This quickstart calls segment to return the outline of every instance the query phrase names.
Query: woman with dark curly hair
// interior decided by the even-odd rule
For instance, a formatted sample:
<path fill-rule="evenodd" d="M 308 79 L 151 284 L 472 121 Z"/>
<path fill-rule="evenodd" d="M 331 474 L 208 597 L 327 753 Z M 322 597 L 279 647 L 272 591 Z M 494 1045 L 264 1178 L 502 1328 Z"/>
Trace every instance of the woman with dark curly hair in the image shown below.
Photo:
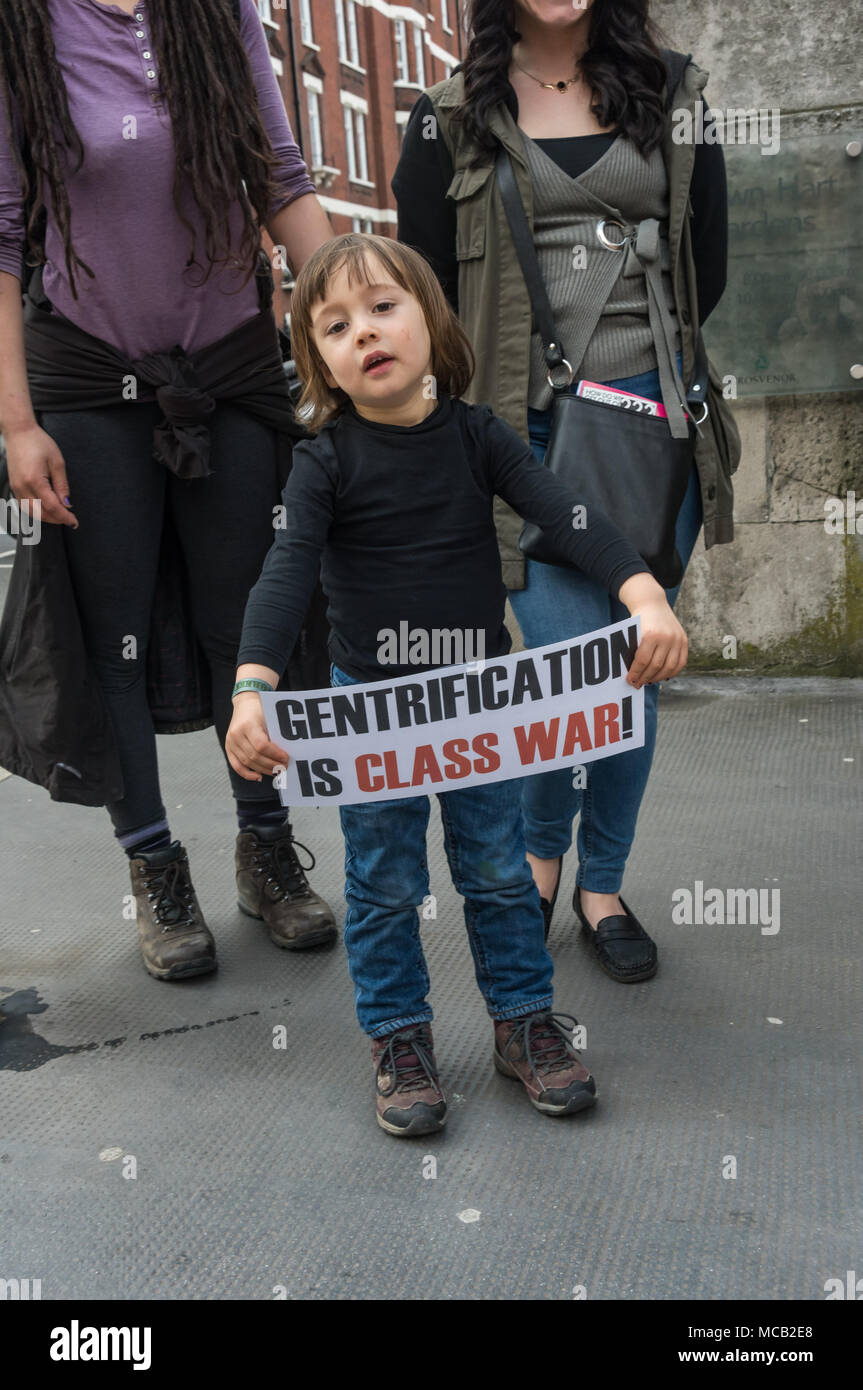
<path fill-rule="evenodd" d="M 244 604 L 273 539 L 273 517 L 296 427 L 273 319 L 271 269 L 259 246 L 262 223 L 296 269 L 333 234 L 290 130 L 254 0 L 3 0 L 0 17 L 0 415 L 7 446 L 10 484 L 19 503 L 41 507 L 42 551 L 66 556 L 53 587 L 71 585 L 87 661 L 70 659 L 63 633 L 65 693 L 71 702 L 86 682 L 113 730 L 115 773 L 84 736 L 74 745 L 83 755 L 42 757 L 21 739 L 21 721 L 9 716 L 9 689 L 15 690 L 16 713 L 52 700 L 58 673 L 30 663 L 35 610 L 16 614 L 0 645 L 6 691 L 0 705 L 2 761 L 12 770 L 48 786 L 55 799 L 107 805 L 118 842 L 129 856 L 143 960 L 150 975 L 167 981 L 215 969 L 215 945 L 192 887 L 186 850 L 171 837 L 160 789 L 147 672 L 148 641 L 177 642 L 175 631 L 150 633 L 166 517 L 182 553 L 193 622 L 213 692 L 204 723 L 214 722 L 224 752 Z M 250 786 L 229 769 L 239 824 L 235 861 L 241 907 L 264 921 L 275 944 L 292 949 L 334 939 L 332 912 L 305 881 L 286 814 L 270 782 Z M 31 742 L 43 743 L 54 729 L 52 720 L 30 719 Z M 188 690 L 173 688 L 166 698 L 178 711 L 188 708 Z M 25 261 L 35 267 L 22 320 Z M 15 566 L 35 563 L 20 547 Z"/>
<path fill-rule="evenodd" d="M 674 142 L 675 111 L 695 111 L 708 75 L 685 56 L 660 47 L 643 0 L 471 0 L 467 7 L 469 42 L 465 63 L 419 98 L 411 114 L 392 187 L 398 203 L 398 236 L 426 254 L 465 327 L 479 365 L 466 399 L 491 405 L 544 458 L 550 432 L 553 391 L 541 337 L 531 323 L 531 305 L 495 176 L 495 155 L 501 144 L 509 154 L 557 329 L 574 373 L 570 389 L 576 393 L 579 377 L 662 403 L 673 435 L 688 434 L 686 387 L 694 381 L 700 325 L 719 301 L 726 279 L 727 211 L 722 146 Z M 619 895 L 655 747 L 658 685 L 645 687 L 645 746 L 592 764 L 577 777 L 565 769 L 524 779 L 523 800 L 528 855 L 549 926 L 576 813 L 580 814 L 574 907 L 601 966 L 617 981 L 647 980 L 657 969 L 656 945 Z M 626 616 L 617 601 L 582 573 L 527 558 L 518 547 L 522 519 L 498 503 L 497 530 L 505 582 L 527 647 L 538 646 L 593 630 Z M 739 459 L 739 435 L 710 366 L 706 417 L 699 423 L 688 489 L 676 519 L 676 548 L 685 567 L 703 525 L 706 547 L 733 539 L 731 476 Z M 654 220 L 659 237 L 659 256 L 646 266 L 635 243 L 638 226 Z M 613 471 L 614 458 L 596 461 Z M 679 587 L 666 591 L 673 605 Z"/>

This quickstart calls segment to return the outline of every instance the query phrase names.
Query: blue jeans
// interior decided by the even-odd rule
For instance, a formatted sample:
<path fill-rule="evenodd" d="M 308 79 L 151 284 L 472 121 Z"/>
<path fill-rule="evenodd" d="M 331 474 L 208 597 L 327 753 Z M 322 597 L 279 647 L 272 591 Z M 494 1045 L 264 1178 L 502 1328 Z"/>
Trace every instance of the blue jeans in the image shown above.
<path fill-rule="evenodd" d="M 614 893 L 619 891 L 654 753 L 659 686 L 655 682 L 645 687 L 645 746 L 586 765 L 585 789 L 573 789 L 571 769 L 557 770 L 523 779 L 523 802 L 526 845 L 529 852 L 547 860 L 566 854 L 571 844 L 573 820 L 579 812 L 577 884 L 594 893 Z M 556 567 L 526 559 L 526 589 L 508 594 L 527 647 L 540 646 L 583 634 L 628 617 L 627 608 L 579 570 Z M 691 555 L 703 518 L 699 478 L 693 462 L 689 486 L 677 520 L 676 544 L 685 568 Z M 530 441 L 537 459 L 543 461 L 550 434 L 552 412 L 527 409 Z M 658 372 L 654 371 L 606 383 L 659 401 Z M 672 607 L 680 586 L 665 592 Z"/>
<path fill-rule="evenodd" d="M 339 807 L 345 846 L 345 893 L 348 909 L 343 931 L 359 1024 L 369 1036 L 380 1037 L 399 1028 L 433 1019 L 428 1001 L 429 977 L 421 943 L 418 907 L 429 893 L 426 836 L 430 812 L 430 798 L 422 795 Z M 544 922 L 539 898 L 525 854 L 521 810 L 521 779 L 438 793 L 448 861 L 453 883 L 464 899 L 464 915 L 478 986 L 494 1019 L 513 1018 L 551 1007 L 553 964 L 544 944 Z M 330 684 L 340 686 L 358 682 L 333 665 Z"/>

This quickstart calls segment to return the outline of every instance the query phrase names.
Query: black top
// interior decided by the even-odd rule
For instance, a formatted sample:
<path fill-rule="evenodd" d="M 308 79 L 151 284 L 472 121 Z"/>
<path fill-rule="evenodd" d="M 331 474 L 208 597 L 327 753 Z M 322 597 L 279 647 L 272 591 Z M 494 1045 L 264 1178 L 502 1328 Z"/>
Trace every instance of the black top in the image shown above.
<path fill-rule="evenodd" d="M 391 184 L 398 211 L 397 238 L 423 253 L 431 264 L 453 309 L 458 313 L 458 263 L 455 252 L 457 215 L 456 202 L 445 197 L 453 177 L 452 160 L 444 139 L 423 139 L 423 119 L 433 113 L 432 102 L 425 92 L 416 101 L 406 126 L 401 154 Z M 696 144 L 690 194 L 693 216 L 692 231 L 700 324 L 704 323 L 721 298 L 727 280 L 727 185 L 722 145 Z M 588 142 L 611 141 L 610 135 L 535 140 L 570 177 L 578 177 L 605 152 L 606 146 Z M 519 103 L 514 88 L 507 83 L 507 106 L 517 124 Z M 704 121 L 708 120 L 709 108 L 704 104 Z"/>
<path fill-rule="evenodd" d="M 295 445 L 293 471 L 284 490 L 285 526 L 279 529 L 246 608 L 237 664 L 258 663 L 281 673 L 292 653 L 319 571 L 329 603 L 330 653 L 334 663 L 356 679 L 372 681 L 434 668 L 447 662 L 400 664 L 377 661 L 385 631 L 422 629 L 430 642 L 433 629 L 471 632 L 469 658 L 504 656 L 512 644 L 504 622 L 505 591 L 493 519 L 493 496 L 498 494 L 522 516 L 538 524 L 571 561 L 615 596 L 626 579 L 649 568 L 631 545 L 596 508 L 589 508 L 584 529 L 573 528 L 573 508 L 580 500 L 536 458 L 530 446 L 486 404 L 471 405 L 442 391 L 434 410 L 417 425 L 401 426 L 364 420 L 351 403 L 314 438 Z"/>
<path fill-rule="evenodd" d="M 599 160 L 611 146 L 616 138 L 616 132 L 608 132 L 580 136 L 560 137 L 530 137 L 537 146 L 572 179 L 577 178 Z"/>

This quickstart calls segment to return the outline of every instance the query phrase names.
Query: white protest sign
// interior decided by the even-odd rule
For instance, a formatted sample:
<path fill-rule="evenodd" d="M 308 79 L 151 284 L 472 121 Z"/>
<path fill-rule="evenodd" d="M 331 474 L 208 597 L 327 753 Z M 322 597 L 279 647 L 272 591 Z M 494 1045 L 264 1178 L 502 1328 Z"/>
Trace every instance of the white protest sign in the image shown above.
<path fill-rule="evenodd" d="M 640 640 L 640 622 L 631 618 L 582 636 L 515 654 L 382 681 L 301 692 L 262 692 L 261 699 L 271 740 L 289 753 L 289 761 L 273 780 L 285 805 L 337 805 L 422 795 L 577 766 L 644 744 L 644 692 L 626 684 L 626 674 Z"/>

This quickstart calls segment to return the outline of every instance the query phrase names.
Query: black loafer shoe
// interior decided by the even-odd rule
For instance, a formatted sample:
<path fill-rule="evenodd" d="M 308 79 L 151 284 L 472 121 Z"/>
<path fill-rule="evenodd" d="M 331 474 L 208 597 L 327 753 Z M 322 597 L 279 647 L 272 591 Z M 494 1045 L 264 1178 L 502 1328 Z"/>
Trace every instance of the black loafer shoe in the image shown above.
<path fill-rule="evenodd" d="M 581 922 L 582 930 L 588 937 L 598 964 L 614 980 L 627 983 L 647 980 L 655 975 L 659 965 L 656 945 L 620 896 L 620 900 L 626 915 L 614 915 L 601 919 L 595 931 L 589 924 L 580 906 L 580 891 L 577 885 L 573 898 L 573 907 Z"/>

